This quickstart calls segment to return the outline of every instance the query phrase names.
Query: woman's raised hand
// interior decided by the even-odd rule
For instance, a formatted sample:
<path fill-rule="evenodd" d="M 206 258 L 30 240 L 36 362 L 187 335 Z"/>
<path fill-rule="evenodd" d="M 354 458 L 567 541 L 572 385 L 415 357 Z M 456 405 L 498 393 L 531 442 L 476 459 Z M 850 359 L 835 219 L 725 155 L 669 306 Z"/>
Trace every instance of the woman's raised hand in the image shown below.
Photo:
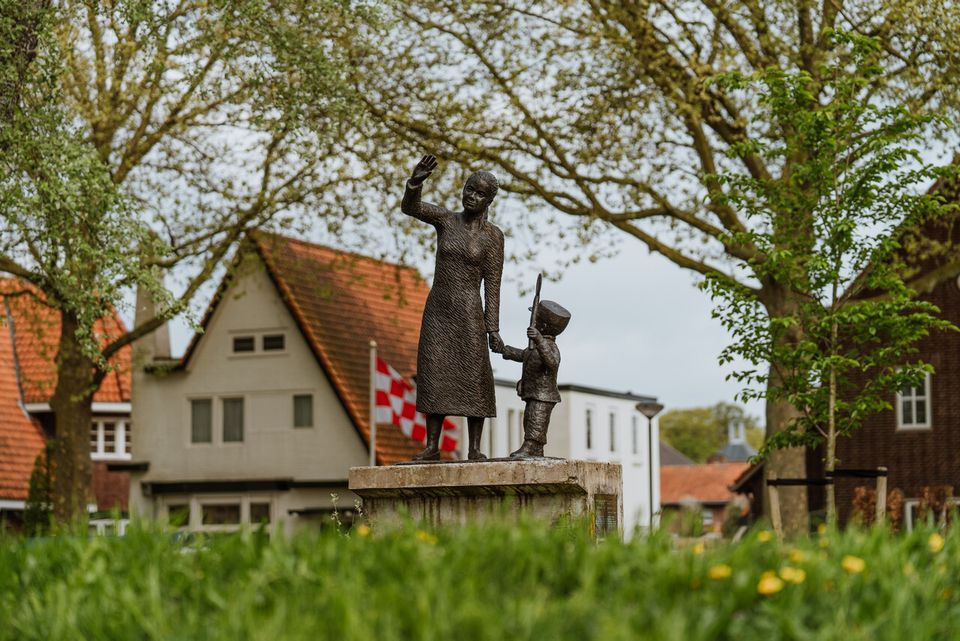
<path fill-rule="evenodd" d="M 409 181 L 412 186 L 420 186 L 428 176 L 429 177 L 437 165 L 436 157 L 430 154 L 423 156 L 416 166 Z"/>

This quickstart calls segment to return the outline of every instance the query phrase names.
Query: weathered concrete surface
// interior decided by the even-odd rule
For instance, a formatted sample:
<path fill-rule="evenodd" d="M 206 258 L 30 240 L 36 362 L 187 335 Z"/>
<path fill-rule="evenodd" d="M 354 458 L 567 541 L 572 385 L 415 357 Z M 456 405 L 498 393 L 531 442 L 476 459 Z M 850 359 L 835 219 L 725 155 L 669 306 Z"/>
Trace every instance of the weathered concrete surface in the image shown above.
<path fill-rule="evenodd" d="M 373 523 L 383 525 L 400 522 L 405 516 L 437 526 L 463 524 L 491 518 L 516 519 L 525 516 L 545 519 L 553 523 L 564 517 L 594 517 L 593 524 L 600 532 L 619 533 L 622 526 L 622 485 L 620 465 L 614 463 L 552 459 L 537 459 L 524 461 L 506 460 L 437 464 L 401 465 L 386 467 L 355 467 L 350 469 L 349 488 L 363 499 L 363 511 Z"/>

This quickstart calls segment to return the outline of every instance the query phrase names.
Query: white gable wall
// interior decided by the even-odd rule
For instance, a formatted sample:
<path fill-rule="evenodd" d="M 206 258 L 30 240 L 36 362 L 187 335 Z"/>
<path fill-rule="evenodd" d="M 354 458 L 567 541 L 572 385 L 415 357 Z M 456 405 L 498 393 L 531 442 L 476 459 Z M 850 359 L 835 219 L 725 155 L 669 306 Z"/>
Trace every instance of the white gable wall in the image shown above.
<path fill-rule="evenodd" d="M 298 481 L 345 480 L 350 466 L 364 465 L 368 458 L 367 449 L 307 343 L 258 258 L 249 259 L 219 303 L 185 371 L 138 376 L 132 415 L 137 434 L 133 444 L 133 460 L 149 461 L 149 470 L 140 480 L 151 482 L 166 481 L 238 480 L 291 478 Z M 191 443 L 191 399 L 210 398 L 213 406 L 212 443 Z M 223 442 L 222 398 L 244 398 L 244 433 L 242 442 Z M 293 395 L 313 394 L 314 427 L 293 428 Z M 285 349 L 281 352 L 262 352 L 262 337 L 264 333 L 285 335 Z M 255 336 L 257 351 L 249 355 L 233 353 L 233 339 L 237 336 Z"/>

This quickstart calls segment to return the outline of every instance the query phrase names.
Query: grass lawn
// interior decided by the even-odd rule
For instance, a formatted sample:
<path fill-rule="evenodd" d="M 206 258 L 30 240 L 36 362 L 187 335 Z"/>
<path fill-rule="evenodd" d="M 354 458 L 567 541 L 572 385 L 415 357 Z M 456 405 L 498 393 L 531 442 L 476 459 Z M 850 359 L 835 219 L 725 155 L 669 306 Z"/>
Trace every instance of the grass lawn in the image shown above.
<path fill-rule="evenodd" d="M 960 639 L 960 528 L 942 535 L 929 529 L 895 537 L 879 530 L 828 533 L 780 545 L 767 531 L 755 530 L 741 543 L 673 549 L 667 537 L 595 544 L 576 530 L 528 524 L 427 532 L 411 527 L 391 532 L 377 532 L 361 526 L 347 536 L 335 533 L 271 540 L 255 532 L 182 543 L 162 531 L 131 529 L 125 538 L 0 539 L 0 639 L 30 640 L 247 639 L 361 640 L 426 639 L 448 640 L 565 639 L 773 640 L 778 639 L 897 640 Z"/>

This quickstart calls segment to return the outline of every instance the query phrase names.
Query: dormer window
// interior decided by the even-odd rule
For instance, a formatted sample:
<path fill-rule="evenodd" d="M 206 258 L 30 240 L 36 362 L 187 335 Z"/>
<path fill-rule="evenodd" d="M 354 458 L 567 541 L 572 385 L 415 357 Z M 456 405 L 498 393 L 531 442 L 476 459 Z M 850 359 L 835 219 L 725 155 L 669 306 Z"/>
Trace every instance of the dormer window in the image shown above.
<path fill-rule="evenodd" d="M 255 340 L 253 336 L 237 336 L 233 338 L 233 353 L 250 353 L 255 351 Z"/>
<path fill-rule="evenodd" d="M 263 351 L 281 351 L 285 349 L 285 336 L 282 334 L 267 334 L 262 337 L 262 347 Z"/>

